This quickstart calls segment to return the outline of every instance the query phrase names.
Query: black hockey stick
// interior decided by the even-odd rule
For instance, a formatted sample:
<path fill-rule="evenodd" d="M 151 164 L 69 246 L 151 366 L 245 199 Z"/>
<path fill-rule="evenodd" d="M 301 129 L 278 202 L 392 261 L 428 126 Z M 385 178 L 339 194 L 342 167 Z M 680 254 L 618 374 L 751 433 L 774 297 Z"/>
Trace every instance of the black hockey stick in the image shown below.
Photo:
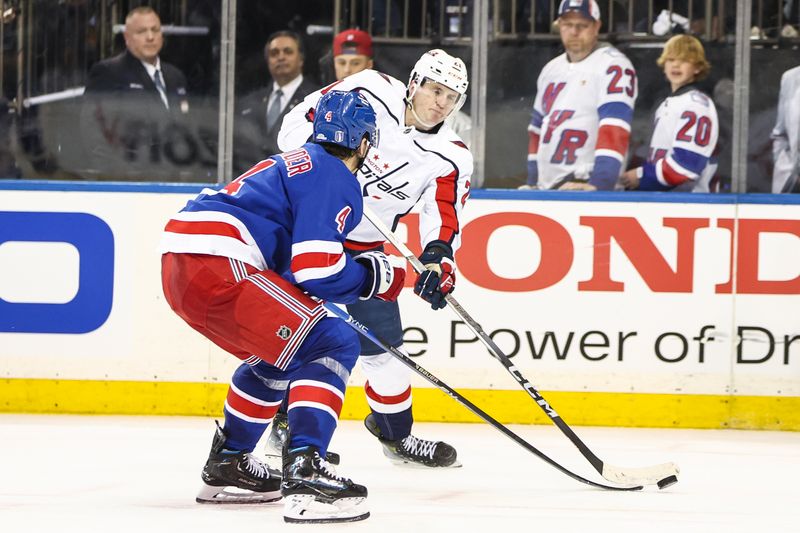
<path fill-rule="evenodd" d="M 523 376 L 510 360 L 478 324 L 450 294 L 445 299 L 453 311 L 473 332 L 488 349 L 491 355 L 500 362 L 552 421 L 570 440 L 590 463 L 606 480 L 622 484 L 645 485 L 657 485 L 661 490 L 677 482 L 679 470 L 676 464 L 670 462 L 648 467 L 623 468 L 608 464 L 596 456 L 557 413 L 530 382 Z M 417 273 L 423 272 L 426 268 L 413 253 L 368 207 L 364 205 L 364 215 L 409 262 Z"/>
<path fill-rule="evenodd" d="M 418 374 L 492 426 L 521 446 L 564 474 L 582 483 L 599 488 L 616 491 L 634 491 L 644 489 L 641 485 L 620 487 L 610 486 L 595 482 L 574 473 L 555 461 L 479 408 L 469 400 L 415 362 L 408 356 L 398 349 L 393 347 L 373 334 L 366 326 L 357 321 L 340 307 L 330 303 L 324 303 L 325 308 L 343 320 L 359 333 L 401 361 Z"/>

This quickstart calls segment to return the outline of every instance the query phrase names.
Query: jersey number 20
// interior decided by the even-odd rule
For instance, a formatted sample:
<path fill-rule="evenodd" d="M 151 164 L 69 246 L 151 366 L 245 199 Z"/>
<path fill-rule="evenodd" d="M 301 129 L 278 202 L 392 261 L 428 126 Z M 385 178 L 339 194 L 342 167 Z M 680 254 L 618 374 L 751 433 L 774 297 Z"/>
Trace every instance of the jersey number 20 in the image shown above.
<path fill-rule="evenodd" d="M 711 119 L 705 115 L 698 117 L 694 112 L 686 111 L 680 116 L 687 121 L 679 131 L 676 138 L 678 141 L 690 142 L 694 141 L 696 145 L 703 147 L 708 145 L 711 134 Z M 696 125 L 694 135 L 694 139 L 689 135 L 689 131 Z"/>

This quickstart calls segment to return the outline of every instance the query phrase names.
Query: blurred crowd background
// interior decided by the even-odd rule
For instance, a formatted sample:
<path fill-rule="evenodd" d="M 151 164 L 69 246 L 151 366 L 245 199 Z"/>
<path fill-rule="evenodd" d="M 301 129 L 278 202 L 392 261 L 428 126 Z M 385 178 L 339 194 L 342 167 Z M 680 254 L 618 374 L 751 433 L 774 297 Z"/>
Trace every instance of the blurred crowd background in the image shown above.
<path fill-rule="evenodd" d="M 289 29 L 303 38 L 303 78 L 319 87 L 333 81 L 331 51 L 333 35 L 347 28 L 360 28 L 373 36 L 375 68 L 404 81 L 417 58 L 428 49 L 441 48 L 463 59 L 470 70 L 469 98 L 463 109 L 473 123 L 466 139 L 476 158 L 475 187 L 514 188 L 525 182 L 529 122 L 537 78 L 543 65 L 563 50 L 554 26 L 554 0 L 211 0 L 0 0 L 0 179 L 25 179 L 223 182 L 234 179 L 236 170 L 251 164 L 250 154 L 236 150 L 241 136 L 252 135 L 238 126 L 236 108 L 246 96 L 271 83 L 264 50 L 269 34 Z M 773 163 L 771 132 L 775 124 L 782 74 L 800 64 L 797 2 L 792 0 L 699 1 L 599 0 L 603 19 L 601 40 L 612 43 L 627 55 L 637 70 L 639 85 L 627 167 L 646 159 L 653 111 L 669 90 L 662 70 L 655 64 L 665 41 L 675 33 L 692 33 L 702 41 L 712 68 L 702 87 L 715 101 L 721 122 L 716 187 L 718 192 L 770 192 Z M 160 14 L 164 38 L 160 59 L 177 67 L 186 78 L 185 101 L 169 120 L 150 123 L 136 102 L 120 97 L 118 114 L 103 116 L 87 111 L 85 89 L 93 65 L 125 51 L 122 29 L 129 10 L 147 4 Z M 121 148 L 113 164 L 97 165 L 92 157 L 100 144 Z"/>

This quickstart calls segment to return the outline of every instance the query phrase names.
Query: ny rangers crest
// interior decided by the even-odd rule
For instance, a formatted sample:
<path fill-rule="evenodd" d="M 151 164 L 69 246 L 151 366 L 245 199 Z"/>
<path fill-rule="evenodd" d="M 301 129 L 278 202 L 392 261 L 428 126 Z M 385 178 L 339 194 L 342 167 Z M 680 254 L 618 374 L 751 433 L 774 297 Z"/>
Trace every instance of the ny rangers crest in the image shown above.
<path fill-rule="evenodd" d="M 280 338 L 285 341 L 286 340 L 293 334 L 292 330 L 288 327 L 284 325 L 283 325 L 276 331 L 276 335 Z"/>

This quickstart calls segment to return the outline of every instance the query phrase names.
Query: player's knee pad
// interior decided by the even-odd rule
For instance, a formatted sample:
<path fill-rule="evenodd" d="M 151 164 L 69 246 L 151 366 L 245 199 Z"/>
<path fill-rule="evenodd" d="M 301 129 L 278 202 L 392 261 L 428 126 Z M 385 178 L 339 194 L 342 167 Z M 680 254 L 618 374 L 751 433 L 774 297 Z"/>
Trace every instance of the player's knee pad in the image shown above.
<path fill-rule="evenodd" d="M 329 357 L 337 361 L 350 372 L 357 361 L 360 350 L 360 346 L 357 333 L 343 321 L 337 318 L 327 317 L 318 323 L 308 336 L 288 367 L 287 371 L 292 374 L 301 367 L 320 358 Z"/>
<path fill-rule="evenodd" d="M 339 338 L 338 346 L 334 347 L 332 353 L 337 354 L 337 360 L 348 369 L 348 372 L 352 371 L 359 357 L 360 349 L 359 335 L 349 326 L 343 320 L 338 320 L 337 325 L 337 334 Z"/>
<path fill-rule="evenodd" d="M 402 393 L 410 387 L 410 370 L 407 366 L 394 356 L 386 352 L 380 354 L 360 357 L 359 361 L 366 377 L 371 387 L 378 393 L 384 395 L 392 395 Z"/>

